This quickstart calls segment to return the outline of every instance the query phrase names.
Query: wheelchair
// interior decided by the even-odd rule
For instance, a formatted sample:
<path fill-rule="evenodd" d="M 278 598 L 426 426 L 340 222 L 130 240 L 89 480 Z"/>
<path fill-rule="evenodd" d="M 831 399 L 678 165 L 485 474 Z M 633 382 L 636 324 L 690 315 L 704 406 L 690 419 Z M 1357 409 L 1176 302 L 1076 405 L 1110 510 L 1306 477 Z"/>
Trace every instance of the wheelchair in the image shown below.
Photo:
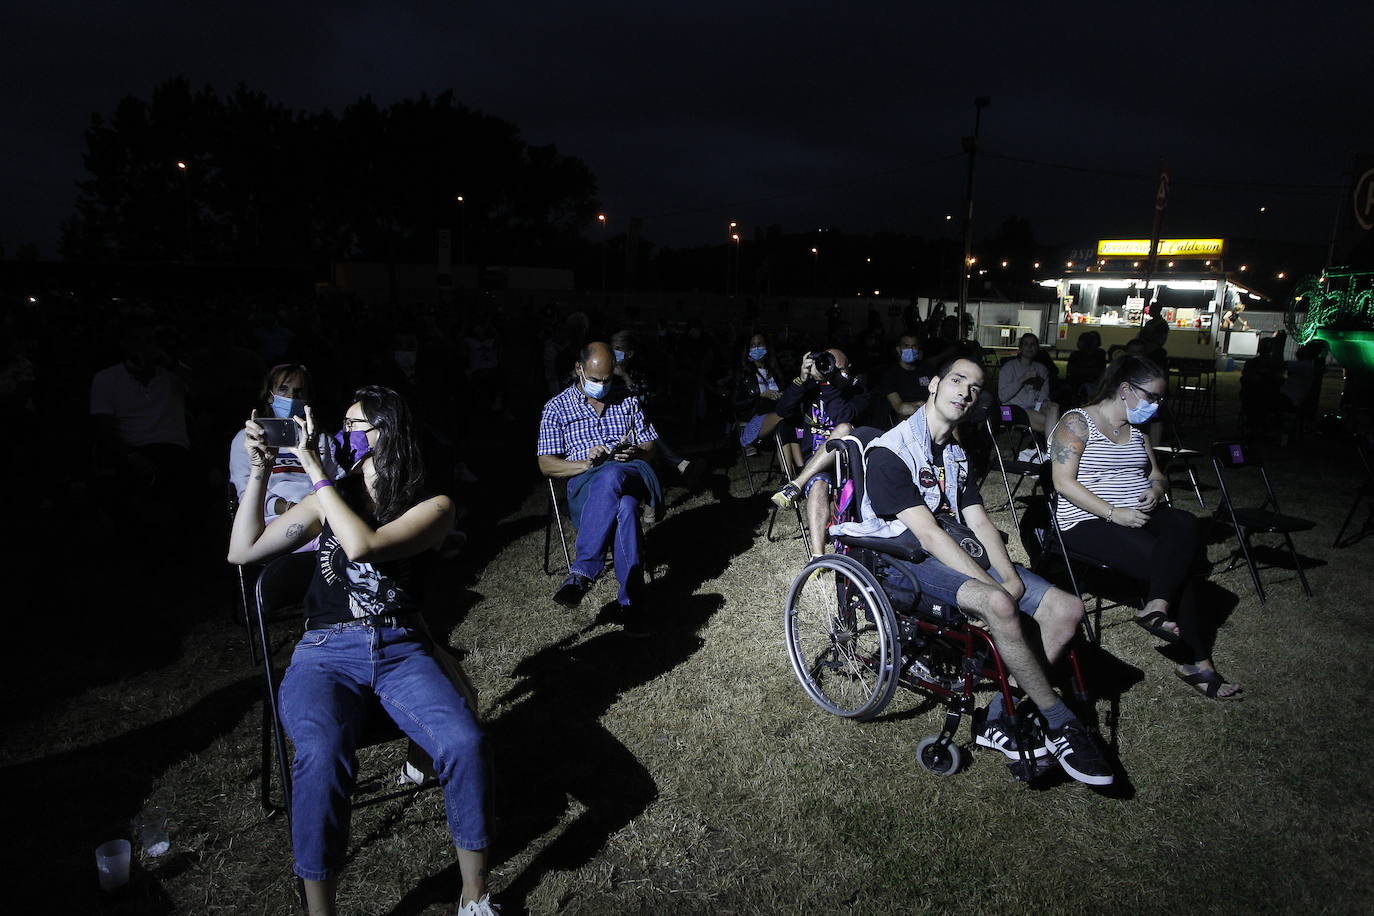
<path fill-rule="evenodd" d="M 1006 669 L 989 633 L 952 606 L 944 606 L 920 595 L 912 566 L 925 557 L 914 534 L 895 538 L 831 537 L 835 552 L 814 558 L 795 576 L 786 598 L 785 633 L 791 666 L 806 695 L 821 708 L 834 715 L 860 721 L 872 719 L 883 711 L 901 687 L 925 696 L 946 709 L 942 729 L 919 740 L 914 754 L 921 767 L 941 777 L 954 774 L 966 764 L 966 749 L 955 742 L 962 720 L 976 710 L 975 689 L 989 681 L 999 690 L 1018 735 L 1029 735 L 1029 718 L 1019 714 Z M 835 456 L 838 503 L 831 524 L 858 519 L 863 492 L 863 448 L 882 431 L 867 426 L 825 445 Z M 1036 759 L 1023 739 L 1021 754 L 1008 766 L 1016 780 L 1027 782 L 1056 766 L 1053 756 Z M 1077 656 L 1071 649 L 1066 658 L 1074 699 L 1086 704 L 1087 696 Z"/>

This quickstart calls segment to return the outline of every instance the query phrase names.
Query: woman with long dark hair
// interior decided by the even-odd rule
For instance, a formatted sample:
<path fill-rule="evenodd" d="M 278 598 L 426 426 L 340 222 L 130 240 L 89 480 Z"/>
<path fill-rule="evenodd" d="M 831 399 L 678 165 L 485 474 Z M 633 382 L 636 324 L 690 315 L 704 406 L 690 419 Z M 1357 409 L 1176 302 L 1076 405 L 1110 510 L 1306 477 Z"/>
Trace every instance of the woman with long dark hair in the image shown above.
<path fill-rule="evenodd" d="M 262 509 L 266 484 L 275 455 L 264 445 L 255 412 L 245 425 L 245 447 L 253 467 L 233 528 L 228 560 L 237 564 L 262 562 L 319 536 L 318 564 L 305 599 L 306 631 L 295 650 L 280 691 L 280 715 L 293 743 L 292 841 L 296 872 L 304 881 L 311 916 L 333 913 L 337 877 L 345 857 L 350 812 L 349 798 L 356 772 L 356 738 L 374 696 L 394 721 L 435 763 L 462 877 L 461 915 L 492 913 L 485 885 L 487 835 L 485 809 L 487 778 L 475 710 L 434 657 L 438 650 L 421 621 L 421 589 L 427 563 L 451 526 L 455 510 L 447 495 L 423 495 L 424 473 L 408 407 L 393 390 L 370 385 L 356 391 L 337 439 L 340 464 L 349 474 L 335 484 L 324 472 L 311 408 L 298 421 L 305 444 L 294 450 L 312 483 L 312 492 L 270 525 L 264 525 Z"/>
<path fill-rule="evenodd" d="M 1154 635 L 1169 642 L 1182 641 L 1193 661 L 1179 666 L 1176 673 L 1189 686 L 1210 699 L 1231 699 L 1241 694 L 1240 684 L 1227 682 L 1213 664 L 1210 645 L 1200 626 L 1193 566 L 1199 541 L 1195 516 L 1163 503 L 1167 480 L 1156 463 L 1150 441 L 1140 428 L 1152 420 L 1168 386 L 1162 369 L 1144 357 L 1125 355 L 1107 367 L 1086 406 L 1067 411 L 1053 430 L 1051 448 L 1053 483 L 1060 496 L 1055 517 L 1068 549 L 1147 582 L 1147 602 L 1134 621 Z"/>

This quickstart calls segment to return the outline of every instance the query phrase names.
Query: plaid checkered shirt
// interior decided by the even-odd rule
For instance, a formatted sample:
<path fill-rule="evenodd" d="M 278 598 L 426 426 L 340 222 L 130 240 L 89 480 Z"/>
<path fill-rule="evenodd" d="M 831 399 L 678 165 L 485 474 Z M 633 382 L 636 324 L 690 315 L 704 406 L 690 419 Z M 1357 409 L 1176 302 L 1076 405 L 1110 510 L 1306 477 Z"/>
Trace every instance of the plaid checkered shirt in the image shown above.
<path fill-rule="evenodd" d="M 636 398 L 626 396 L 623 389 L 617 388 L 600 416 L 589 406 L 579 386 L 574 384 L 547 402 L 543 409 L 539 429 L 537 455 L 560 455 L 570 461 L 586 460 L 590 449 L 596 445 L 614 446 L 624 441 L 638 446 L 659 438 L 657 432 L 645 417 Z"/>

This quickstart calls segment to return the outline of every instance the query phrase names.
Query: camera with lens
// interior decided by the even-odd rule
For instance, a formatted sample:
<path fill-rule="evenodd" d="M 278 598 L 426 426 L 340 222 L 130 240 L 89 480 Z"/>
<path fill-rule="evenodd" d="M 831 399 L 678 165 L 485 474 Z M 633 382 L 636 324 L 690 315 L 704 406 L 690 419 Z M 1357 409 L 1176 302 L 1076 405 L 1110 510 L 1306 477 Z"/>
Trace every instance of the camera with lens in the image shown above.
<path fill-rule="evenodd" d="M 827 350 L 823 350 L 808 354 L 808 358 L 812 360 L 813 365 L 817 373 L 823 377 L 827 378 L 835 373 L 836 369 L 836 360 L 834 354 Z"/>

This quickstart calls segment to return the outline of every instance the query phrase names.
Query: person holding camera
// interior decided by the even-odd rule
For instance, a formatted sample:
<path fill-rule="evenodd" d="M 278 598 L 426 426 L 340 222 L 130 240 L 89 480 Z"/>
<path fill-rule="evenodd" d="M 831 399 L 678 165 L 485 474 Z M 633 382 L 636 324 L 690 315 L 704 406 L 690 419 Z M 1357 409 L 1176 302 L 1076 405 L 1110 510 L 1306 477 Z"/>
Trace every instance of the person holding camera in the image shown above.
<path fill-rule="evenodd" d="M 337 878 L 347 858 L 350 798 L 356 767 L 356 741 L 374 697 L 405 734 L 434 760 L 462 882 L 460 916 L 493 916 L 486 887 L 488 778 L 474 700 L 461 674 L 429 635 L 421 616 L 422 590 L 432 558 L 453 523 L 454 505 L 446 495 L 424 496 L 424 470 L 410 411 L 398 393 L 376 385 L 358 389 L 337 436 L 339 459 L 349 472 L 337 482 L 326 473 L 312 410 L 292 419 L 301 434 L 294 451 L 313 491 L 270 525 L 264 525 L 263 508 L 277 451 L 267 444 L 255 410 L 245 425 L 244 446 L 253 467 L 231 533 L 228 561 L 235 564 L 259 563 L 294 550 L 317 536 L 320 541 L 314 575 L 305 597 L 306 632 L 297 645 L 279 691 L 280 716 L 294 747 L 291 831 L 296 874 L 303 879 L 307 905 L 312 916 L 334 913 Z"/>
<path fill-rule="evenodd" d="M 648 461 L 653 457 L 658 434 L 643 413 L 637 398 L 615 382 L 615 354 L 609 343 L 593 342 L 582 349 L 575 367 L 575 382 L 543 406 L 536 449 L 540 471 L 547 477 L 566 479 L 569 513 L 576 528 L 576 556 L 553 600 L 566 607 L 577 607 L 605 566 L 606 551 L 614 539 L 614 569 L 619 585 L 618 602 L 627 613 L 626 624 L 632 633 L 643 633 L 643 609 L 639 607 L 643 581 L 639 508 L 645 500 L 656 506 L 661 502 L 661 486 Z"/>
<path fill-rule="evenodd" d="M 807 354 L 802 360 L 799 374 L 778 399 L 776 413 L 781 418 L 795 420 L 804 463 L 799 473 L 771 498 L 777 506 L 786 507 L 805 493 L 811 541 L 810 548 L 813 555 L 823 554 L 834 481 L 826 467 L 833 460 L 822 447 L 828 439 L 847 435 L 867 407 L 868 396 L 860 382 L 854 378 L 847 356 L 840 350 L 832 348 Z"/>
<path fill-rule="evenodd" d="M 269 437 L 266 444 L 276 448 L 267 482 L 264 506 L 264 523 L 269 524 L 312 493 L 310 478 L 291 447 L 295 445 L 298 429 L 292 418 L 304 416 L 304 408 L 311 396 L 311 377 L 305 365 L 289 363 L 273 367 L 266 375 L 256 411 L 256 417 L 269 421 L 263 432 Z M 229 479 L 236 489 L 238 499 L 241 503 L 253 469 L 249 451 L 245 446 L 247 429 L 240 429 L 232 440 L 228 457 Z M 325 475 L 336 481 L 343 473 L 336 464 L 334 440 L 326 438 L 320 443 L 320 456 Z M 302 545 L 301 550 L 313 549 L 314 543 Z"/>

